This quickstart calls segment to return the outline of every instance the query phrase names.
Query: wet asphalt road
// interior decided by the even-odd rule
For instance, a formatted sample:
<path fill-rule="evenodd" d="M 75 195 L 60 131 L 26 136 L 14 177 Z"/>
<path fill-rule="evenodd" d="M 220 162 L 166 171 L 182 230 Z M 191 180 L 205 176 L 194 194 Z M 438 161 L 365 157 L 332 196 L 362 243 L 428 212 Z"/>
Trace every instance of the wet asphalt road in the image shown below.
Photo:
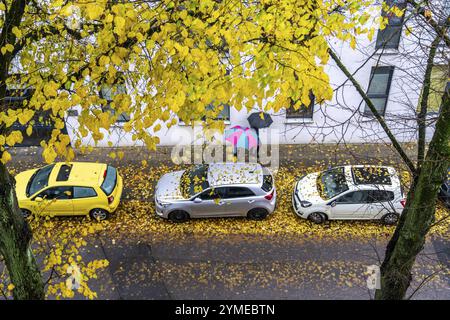
<path fill-rule="evenodd" d="M 84 257 L 107 258 L 111 264 L 99 279 L 91 282 L 101 298 L 106 299 L 310 299 L 372 299 L 374 291 L 367 289 L 365 272 L 368 265 L 378 264 L 383 255 L 385 243 L 355 243 L 343 242 L 339 243 L 315 241 L 273 236 L 256 239 L 246 236 L 232 236 L 227 239 L 208 238 L 186 235 L 174 242 L 149 238 L 129 243 L 112 243 L 107 239 L 99 239 L 88 247 Z M 437 265 L 437 261 L 448 263 L 449 252 L 447 244 L 436 241 L 427 245 L 418 260 L 417 272 L 427 275 L 437 271 L 429 266 Z M 441 276 L 440 281 L 434 280 L 427 284 L 413 296 L 417 299 L 450 299 L 450 278 Z M 413 283 L 413 290 L 420 284 L 418 280 Z"/>
<path fill-rule="evenodd" d="M 107 259 L 110 264 L 98 279 L 93 279 L 90 283 L 100 299 L 371 299 L 374 291 L 367 288 L 365 271 L 368 265 L 378 264 L 383 255 L 386 243 L 377 243 L 369 239 L 362 242 L 322 239 L 311 239 L 281 235 L 263 236 L 256 237 L 239 235 L 225 237 L 205 236 L 200 237 L 192 234 L 184 234 L 175 240 L 161 239 L 150 234 L 142 239 L 115 242 L 111 239 L 97 238 L 89 243 L 84 252 L 85 261 L 91 258 Z M 437 267 L 449 269 L 450 254 L 449 243 L 442 239 L 432 239 L 426 246 L 417 262 L 417 272 L 426 275 L 436 272 Z M 426 284 L 413 296 L 419 299 L 450 299 L 450 280 L 448 276 L 438 276 Z M 17 166 L 36 161 L 36 157 L 25 151 L 15 161 Z M 416 288 L 419 284 L 418 279 L 411 288 Z M 125 195 L 132 190 L 125 189 Z"/>

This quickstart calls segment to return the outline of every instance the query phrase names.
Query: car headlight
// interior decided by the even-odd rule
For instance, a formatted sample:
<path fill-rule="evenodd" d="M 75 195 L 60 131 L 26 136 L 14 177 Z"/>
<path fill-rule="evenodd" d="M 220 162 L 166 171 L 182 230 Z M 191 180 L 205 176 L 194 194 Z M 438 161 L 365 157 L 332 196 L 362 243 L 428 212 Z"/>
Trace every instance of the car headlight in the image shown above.
<path fill-rule="evenodd" d="M 156 203 L 160 206 L 161 206 L 165 208 L 171 204 L 172 203 L 164 202 L 163 202 L 159 200 L 156 198 L 155 199 Z"/>
<path fill-rule="evenodd" d="M 300 201 L 301 206 L 306 208 L 307 207 L 313 206 L 312 205 L 312 203 L 308 201 Z"/>

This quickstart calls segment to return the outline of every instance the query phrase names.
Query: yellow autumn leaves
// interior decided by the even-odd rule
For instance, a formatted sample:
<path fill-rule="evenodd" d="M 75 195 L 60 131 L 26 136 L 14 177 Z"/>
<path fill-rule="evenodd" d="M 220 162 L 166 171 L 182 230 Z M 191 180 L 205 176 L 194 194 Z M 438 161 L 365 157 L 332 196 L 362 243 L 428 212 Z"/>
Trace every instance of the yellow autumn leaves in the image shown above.
<path fill-rule="evenodd" d="M 21 25 L 13 29 L 16 38 L 27 37 L 42 24 L 49 26 L 44 28 L 49 34 L 37 41 L 29 41 L 16 57 L 21 66 L 22 77 L 8 80 L 8 85 L 19 88 L 34 88 L 34 95 L 22 106 L 32 113 L 47 111 L 57 124 L 57 130 L 43 146 L 52 150 L 45 152 L 47 162 L 54 159 L 55 155 L 72 156 L 60 125 L 68 110 L 79 109 L 78 126 L 72 145 L 79 148 L 87 137 L 94 144 L 105 138 L 115 125 L 117 118 L 123 113 L 130 115 L 130 120 L 123 124 L 124 131 L 132 133 L 132 141 L 141 140 L 152 150 L 158 141 L 154 133 L 171 127 L 180 119 L 186 122 L 200 120 L 212 112 L 205 107 L 213 103 L 216 108 L 225 103 L 239 109 L 259 106 L 277 111 L 295 101 L 294 108 L 309 104 L 310 91 L 314 94 L 318 103 L 331 99 L 332 91 L 324 66 L 328 60 L 328 36 L 355 44 L 356 34 L 370 33 L 373 29 L 366 26 L 370 19 L 365 9 L 372 1 L 267 0 L 245 4 L 236 0 L 221 2 L 209 0 L 184 2 L 182 6 L 176 6 L 172 1 L 162 0 L 154 5 L 139 2 L 77 1 L 56 1 L 41 4 L 43 16 L 36 17 L 27 9 Z M 113 87 L 122 82 L 127 90 L 113 99 L 112 103 L 100 98 L 100 91 L 106 85 Z M 0 115 L 0 123 L 10 127 L 17 117 Z M 346 16 L 334 9 L 339 6 L 352 13 Z M 13 43 L 2 47 L 3 51 L 11 52 Z M 69 19 L 78 21 L 76 26 L 68 28 Z M 31 120 L 29 111 L 21 120 Z M 26 134 L 33 133 L 30 126 Z"/>
<path fill-rule="evenodd" d="M 61 276 L 51 278 L 47 287 L 47 296 L 52 296 L 58 299 L 63 298 L 72 298 L 76 292 L 89 299 L 93 299 L 97 297 L 96 293 L 89 288 L 89 280 L 97 277 L 98 272 L 108 266 L 108 261 L 103 259 L 86 260 L 83 254 L 88 239 L 104 229 L 105 224 L 100 223 L 86 219 L 75 219 L 71 221 L 59 221 L 50 219 L 46 217 L 33 216 L 30 221 L 33 232 L 35 244 L 34 252 L 39 255 L 44 256 L 42 272 L 53 272 Z M 78 272 L 78 286 L 73 288 L 67 285 L 66 280 L 69 273 L 70 269 L 75 267 Z"/>

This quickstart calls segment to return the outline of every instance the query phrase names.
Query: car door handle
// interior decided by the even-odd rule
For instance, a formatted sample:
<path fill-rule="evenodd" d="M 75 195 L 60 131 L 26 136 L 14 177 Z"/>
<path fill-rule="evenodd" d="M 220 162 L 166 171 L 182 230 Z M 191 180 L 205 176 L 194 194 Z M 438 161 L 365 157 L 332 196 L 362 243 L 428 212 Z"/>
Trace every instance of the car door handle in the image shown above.
<path fill-rule="evenodd" d="M 248 204 L 249 202 L 250 204 L 256 201 L 253 199 L 252 200 L 248 200 Z"/>

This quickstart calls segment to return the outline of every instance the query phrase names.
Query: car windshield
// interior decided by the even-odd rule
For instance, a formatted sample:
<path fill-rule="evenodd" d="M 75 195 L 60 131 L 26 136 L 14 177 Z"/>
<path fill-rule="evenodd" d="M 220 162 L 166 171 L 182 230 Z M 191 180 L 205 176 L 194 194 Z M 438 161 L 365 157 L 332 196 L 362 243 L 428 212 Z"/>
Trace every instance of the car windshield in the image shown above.
<path fill-rule="evenodd" d="M 332 198 L 348 190 L 349 189 L 346 180 L 344 172 L 344 168 L 335 168 L 330 170 L 320 173 L 317 179 L 317 188 L 320 195 L 323 199 L 327 200 Z"/>
<path fill-rule="evenodd" d="M 26 192 L 27 196 L 30 196 L 34 194 L 44 188 L 48 186 L 49 177 L 51 172 L 54 167 L 54 163 L 50 165 L 46 166 L 36 171 L 30 179 L 28 184 L 27 187 Z"/>
<path fill-rule="evenodd" d="M 117 169 L 111 166 L 108 166 L 105 174 L 105 178 L 101 186 L 101 188 L 105 193 L 105 194 L 109 196 L 113 191 L 116 185 L 117 179 Z"/>
<path fill-rule="evenodd" d="M 208 188 L 209 188 L 209 184 L 207 178 L 209 165 L 197 165 L 185 170 L 182 176 L 180 185 L 182 194 L 185 199 L 191 198 L 193 196 L 199 193 Z"/>

